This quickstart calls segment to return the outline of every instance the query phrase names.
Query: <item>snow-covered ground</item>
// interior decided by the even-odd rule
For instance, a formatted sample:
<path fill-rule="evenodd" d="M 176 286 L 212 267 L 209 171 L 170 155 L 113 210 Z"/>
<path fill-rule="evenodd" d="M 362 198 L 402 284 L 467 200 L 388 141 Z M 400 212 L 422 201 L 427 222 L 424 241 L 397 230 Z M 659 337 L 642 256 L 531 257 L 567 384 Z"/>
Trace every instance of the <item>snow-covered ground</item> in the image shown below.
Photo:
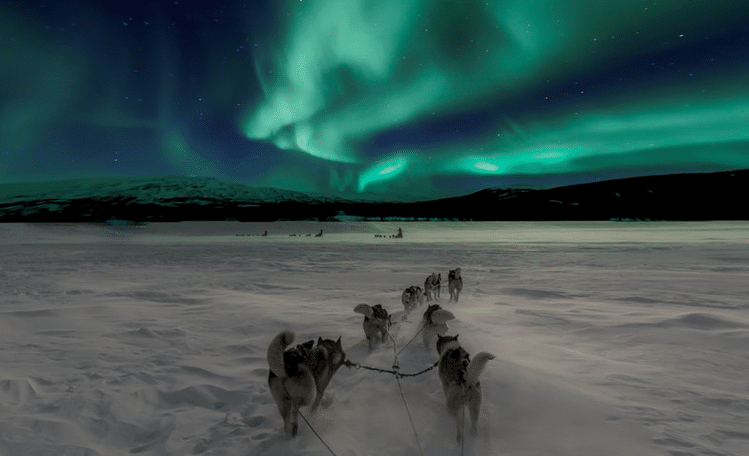
<path fill-rule="evenodd" d="M 298 341 L 341 336 L 349 360 L 388 369 L 394 361 L 392 344 L 368 351 L 356 303 L 381 303 L 396 316 L 392 330 L 399 349 L 417 332 L 424 306 L 406 315 L 399 300 L 404 287 L 422 284 L 428 273 L 441 272 L 445 286 L 448 269 L 462 267 L 465 288 L 458 303 L 448 303 L 446 285 L 440 303 L 456 315 L 449 328 L 472 355 L 484 350 L 497 355 L 482 375 L 484 402 L 477 435 L 468 435 L 463 454 L 578 456 L 623 455 L 749 455 L 749 224 L 744 222 L 670 223 L 274 223 L 188 223 L 140 226 L 0 224 L 0 455 L 269 455 L 330 454 L 303 421 L 296 439 L 282 437 L 282 422 L 268 389 L 266 352 L 269 341 L 283 328 L 295 330 Z M 394 376 L 342 367 L 329 385 L 327 406 L 311 417 L 311 424 L 337 455 L 415 455 L 419 450 Z M 454 422 L 445 415 L 443 395 L 435 369 L 417 377 L 400 379 L 424 455 L 459 455 Z M 402 373 L 420 371 L 437 360 L 434 347 L 425 348 L 419 337 L 398 356 Z M 402 226 L 404 239 L 374 237 L 393 234 Z M 262 233 L 267 228 L 269 237 L 236 236 Z M 324 229 L 324 237 L 305 236 Z"/>

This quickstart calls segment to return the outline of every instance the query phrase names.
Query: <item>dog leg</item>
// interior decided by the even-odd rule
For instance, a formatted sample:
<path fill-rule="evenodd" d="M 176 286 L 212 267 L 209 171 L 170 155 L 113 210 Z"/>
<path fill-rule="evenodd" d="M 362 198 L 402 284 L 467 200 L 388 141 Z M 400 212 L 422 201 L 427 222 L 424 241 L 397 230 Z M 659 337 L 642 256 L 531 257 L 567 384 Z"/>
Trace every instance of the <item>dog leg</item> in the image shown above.
<path fill-rule="evenodd" d="M 447 407 L 448 414 L 456 419 L 457 429 L 457 440 L 459 444 L 462 440 L 463 436 L 464 413 L 465 407 L 464 399 L 464 394 L 461 386 L 455 385 L 443 385 L 445 388 Z"/>
<path fill-rule="evenodd" d="M 314 414 L 317 410 L 321 403 L 323 398 L 323 392 L 318 389 L 317 394 L 314 401 L 310 407 L 309 406 L 310 414 Z"/>
<path fill-rule="evenodd" d="M 283 382 L 280 378 L 275 377 L 270 385 L 273 398 L 277 405 L 280 414 L 284 422 L 284 432 L 287 438 L 292 438 L 296 436 L 298 429 L 297 416 L 297 410 L 285 389 Z"/>
<path fill-rule="evenodd" d="M 462 443 L 464 437 L 465 419 L 465 407 L 461 404 L 458 411 L 456 418 L 457 426 L 457 436 L 456 436 L 458 444 Z"/>
<path fill-rule="evenodd" d="M 482 401 L 482 393 L 480 385 L 476 385 L 473 389 L 469 402 L 469 411 L 471 419 L 471 423 L 472 425 L 471 430 L 475 435 L 477 428 L 477 423 L 479 416 L 480 409 Z"/>
<path fill-rule="evenodd" d="M 298 422 L 298 408 L 291 406 L 293 407 L 289 407 L 289 410 L 286 416 L 284 416 L 284 428 L 286 435 L 290 438 L 296 437 L 298 430 L 299 425 Z"/>

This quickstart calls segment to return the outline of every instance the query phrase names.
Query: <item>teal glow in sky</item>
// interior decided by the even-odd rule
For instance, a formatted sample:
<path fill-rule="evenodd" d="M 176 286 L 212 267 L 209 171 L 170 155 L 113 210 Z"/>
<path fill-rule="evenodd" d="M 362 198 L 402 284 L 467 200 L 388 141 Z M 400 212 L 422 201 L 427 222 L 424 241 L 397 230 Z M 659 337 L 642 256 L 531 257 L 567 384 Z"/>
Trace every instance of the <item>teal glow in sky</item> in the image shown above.
<path fill-rule="evenodd" d="M 167 174 L 206 176 L 242 183 L 345 194 L 385 193 L 427 198 L 462 194 L 488 187 L 557 185 L 639 175 L 749 168 L 749 24 L 749 3 L 732 1 L 602 1 L 382 0 L 279 0 L 258 2 L 225 2 L 220 5 L 186 1 L 164 4 L 137 1 L 122 7 L 88 1 L 30 6 L 0 5 L 0 81 L 0 182 L 112 175 Z"/>

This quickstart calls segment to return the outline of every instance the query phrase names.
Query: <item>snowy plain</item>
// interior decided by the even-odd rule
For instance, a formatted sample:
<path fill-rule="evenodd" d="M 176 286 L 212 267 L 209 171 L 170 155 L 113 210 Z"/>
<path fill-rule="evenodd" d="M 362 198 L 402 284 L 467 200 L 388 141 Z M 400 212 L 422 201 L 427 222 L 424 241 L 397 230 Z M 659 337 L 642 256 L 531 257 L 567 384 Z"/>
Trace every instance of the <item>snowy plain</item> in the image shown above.
<path fill-rule="evenodd" d="M 186 222 L 140 226 L 0 224 L 0 455 L 319 455 L 330 454 L 303 421 L 296 439 L 283 438 L 283 423 L 268 390 L 266 352 L 269 341 L 283 328 L 295 331 L 298 343 L 311 339 L 340 337 L 349 360 L 389 370 L 394 360 L 392 343 L 367 349 L 356 303 L 381 304 L 395 315 L 392 330 L 399 350 L 416 334 L 425 305 L 406 314 L 400 301 L 401 291 L 411 285 L 421 285 L 428 274 L 440 271 L 444 282 L 440 304 L 456 315 L 447 334 L 460 334 L 460 342 L 472 355 L 485 350 L 495 355 L 482 376 L 484 399 L 477 435 L 468 435 L 462 453 L 541 456 L 662 455 L 749 455 L 749 222 L 666 223 L 578 222 L 549 223 L 289 222 L 261 223 Z M 336 455 L 418 455 L 417 437 L 425 455 L 460 455 L 462 450 L 455 441 L 455 423 L 447 416 L 436 370 L 400 380 L 417 433 L 411 428 L 395 378 L 389 374 L 342 367 L 327 388 L 325 406 L 309 420 Z M 402 373 L 419 372 L 438 359 L 434 347 L 424 347 L 420 336 L 398 356 Z M 461 266 L 465 285 L 459 303 L 448 303 L 447 271 Z M 392 234 L 402 226 L 404 239 L 374 236 Z M 323 230 L 323 237 L 305 236 Z"/>

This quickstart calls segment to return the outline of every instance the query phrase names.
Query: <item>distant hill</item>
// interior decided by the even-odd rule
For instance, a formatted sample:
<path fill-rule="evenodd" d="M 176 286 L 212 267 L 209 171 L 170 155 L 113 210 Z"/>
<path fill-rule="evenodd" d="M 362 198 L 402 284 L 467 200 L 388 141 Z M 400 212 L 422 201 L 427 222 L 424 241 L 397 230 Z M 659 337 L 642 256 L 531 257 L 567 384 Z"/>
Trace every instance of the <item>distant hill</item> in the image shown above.
<path fill-rule="evenodd" d="M 749 209 L 744 199 L 749 193 L 749 169 L 729 172 L 678 174 L 629 178 L 539 190 L 517 189 L 487 189 L 465 196 L 418 202 L 376 202 L 333 197 L 269 188 L 257 188 L 205 178 L 165 177 L 148 177 L 105 179 L 86 179 L 10 184 L 0 184 L 0 222 L 102 222 L 112 220 L 143 222 L 202 220 L 274 221 L 279 219 L 296 220 L 362 220 L 367 219 L 511 221 L 560 220 L 749 220 Z"/>
<path fill-rule="evenodd" d="M 510 191 L 498 189 L 487 189 L 467 196 L 451 199 L 449 206 L 464 207 L 470 204 L 487 208 L 487 214 L 474 214 L 473 220 L 525 220 L 530 221 L 561 220 L 654 220 L 691 221 L 718 220 L 749 220 L 749 205 L 745 202 L 749 191 L 749 169 L 726 172 L 673 174 L 627 178 L 539 190 L 521 191 Z"/>

